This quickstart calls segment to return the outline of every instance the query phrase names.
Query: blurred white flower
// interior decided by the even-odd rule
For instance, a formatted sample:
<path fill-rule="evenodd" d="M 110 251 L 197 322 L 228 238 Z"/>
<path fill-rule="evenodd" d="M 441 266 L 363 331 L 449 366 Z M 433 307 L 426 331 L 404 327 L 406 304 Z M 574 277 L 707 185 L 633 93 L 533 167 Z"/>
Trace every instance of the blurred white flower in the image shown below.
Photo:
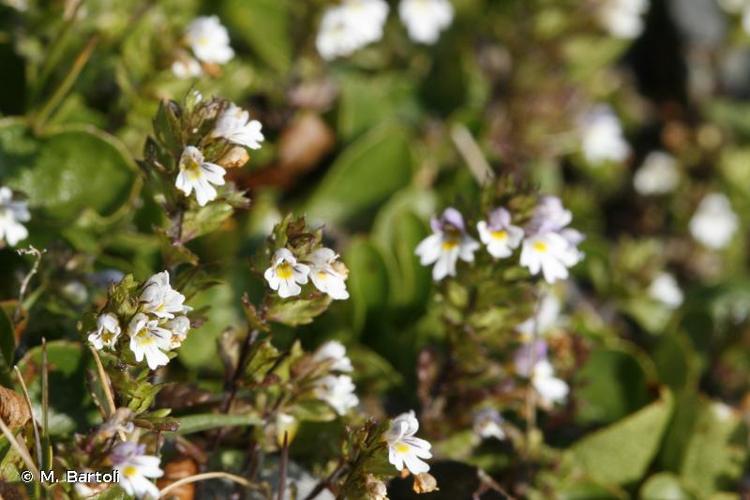
<path fill-rule="evenodd" d="M 358 49 L 378 40 L 382 37 L 384 24 L 389 10 L 388 4 L 382 0 L 345 0 L 341 5 L 329 8 L 324 12 L 316 40 L 316 47 L 321 56 L 327 60 L 350 55 Z"/>
<path fill-rule="evenodd" d="M 195 59 L 189 56 L 184 56 L 174 61 L 171 66 L 171 70 L 176 77 L 182 79 L 186 79 L 196 77 L 202 75 L 202 68 L 199 62 Z"/>
<path fill-rule="evenodd" d="M 540 336 L 544 336 L 556 326 L 559 318 L 562 304 L 556 295 L 550 292 L 544 295 L 534 315 L 523 322 L 516 326 L 516 330 L 521 334 L 523 340 L 527 341 L 533 339 L 535 335 L 535 331 Z"/>
<path fill-rule="evenodd" d="M 89 343 L 97 350 L 101 350 L 105 347 L 112 349 L 114 347 L 121 332 L 121 328 L 117 317 L 110 313 L 103 313 L 97 319 L 97 329 L 89 333 L 88 338 Z"/>
<path fill-rule="evenodd" d="M 14 201 L 12 192 L 9 188 L 2 186 L 0 189 L 0 241 L 4 240 L 9 246 L 14 246 L 20 241 L 28 238 L 28 232 L 26 228 L 21 222 L 27 222 L 31 219 L 27 203 L 23 201 Z"/>
<path fill-rule="evenodd" d="M 717 250 L 726 247 L 731 240 L 738 227 L 739 222 L 737 216 L 732 209 L 729 199 L 723 193 L 712 193 L 703 198 L 689 224 L 690 232 L 695 239 L 707 247 Z"/>
<path fill-rule="evenodd" d="M 162 476 L 163 472 L 160 468 L 160 457 L 145 454 L 145 446 L 130 442 L 125 442 L 116 445 L 111 454 L 110 459 L 114 467 L 120 474 L 120 485 L 128 494 L 140 499 L 147 498 L 155 500 L 159 498 L 159 488 L 147 478 L 157 478 Z"/>
<path fill-rule="evenodd" d="M 485 408 L 475 413 L 473 421 L 473 428 L 476 435 L 483 439 L 493 438 L 493 437 L 499 440 L 504 440 L 506 437 L 505 433 L 502 428 L 503 419 L 502 418 L 498 411 L 493 408 Z"/>
<path fill-rule="evenodd" d="M 569 388 L 566 382 L 554 376 L 554 369 L 547 359 L 542 359 L 535 364 L 532 375 L 531 380 L 533 386 L 540 398 L 542 405 L 549 407 L 556 403 L 560 403 L 564 402 L 569 392 Z"/>
<path fill-rule="evenodd" d="M 649 7 L 649 0 L 604 0 L 599 7 L 599 18 L 604 27 L 615 37 L 625 39 L 633 39 L 639 36 L 642 32 L 644 28 L 644 15 Z"/>
<path fill-rule="evenodd" d="M 163 352 L 170 350 L 171 342 L 171 333 L 167 330 L 159 326 L 158 320 L 150 320 L 144 313 L 137 313 L 132 319 L 128 327 L 128 333 L 130 337 L 130 349 L 134 353 L 136 361 L 141 362 L 145 357 L 149 368 L 153 370 L 160 366 L 166 365 L 169 361 L 169 357 Z"/>
<path fill-rule="evenodd" d="M 454 13 L 453 7 L 449 0 L 401 0 L 399 7 L 399 14 L 402 21 L 406 26 L 409 35 L 411 39 L 417 42 L 425 44 L 433 44 L 438 40 L 440 33 L 450 25 L 453 19 Z"/>
<path fill-rule="evenodd" d="M 224 64 L 233 58 L 234 52 L 229 44 L 230 40 L 227 30 L 220 22 L 218 16 L 197 17 L 187 28 L 185 37 L 196 58 L 203 62 L 208 63 Z"/>
<path fill-rule="evenodd" d="M 607 162 L 623 162 L 630 155 L 630 147 L 624 137 L 622 128 L 618 118 L 610 107 L 606 105 L 598 105 L 583 117 L 581 124 L 581 146 L 584 157 L 588 163 L 595 166 Z"/>
<path fill-rule="evenodd" d="M 197 148 L 193 146 L 187 146 L 183 151 L 179 163 L 179 172 L 174 185 L 187 196 L 190 196 L 194 189 L 199 206 L 205 206 L 209 201 L 214 200 L 217 196 L 217 192 L 213 185 L 225 185 L 224 176 L 226 172 L 224 168 L 216 164 L 205 161 L 203 153 Z"/>
<path fill-rule="evenodd" d="M 683 293 L 673 275 L 666 272 L 662 272 L 651 282 L 648 291 L 650 297 L 662 303 L 671 309 L 675 309 L 681 306 L 684 298 Z"/>
<path fill-rule="evenodd" d="M 153 315 L 161 319 L 169 319 L 174 318 L 175 314 L 187 313 L 193 309 L 184 304 L 185 298 L 182 294 L 172 288 L 168 271 L 163 271 L 150 277 L 146 282 L 140 297 L 141 306 L 143 311 Z"/>
<path fill-rule="evenodd" d="M 642 195 L 658 195 L 672 192 L 677 186 L 679 182 L 679 173 L 676 159 L 671 155 L 662 151 L 655 151 L 648 154 L 639 170 L 636 173 L 634 177 L 634 186 L 636 191 Z"/>
<path fill-rule="evenodd" d="M 396 416 L 390 423 L 390 427 L 384 435 L 388 445 L 389 457 L 389 462 L 394 465 L 397 470 L 402 471 L 405 466 L 413 475 L 429 471 L 429 465 L 421 459 L 428 459 L 432 457 L 430 443 L 415 436 L 419 428 L 419 423 L 413 411 Z"/>
<path fill-rule="evenodd" d="M 349 298 L 349 294 L 346 288 L 346 269 L 343 264 L 337 261 L 338 255 L 332 250 L 328 248 L 319 248 L 310 254 L 310 277 L 316 288 L 322 292 L 326 293 L 332 298 L 338 300 L 344 300 Z"/>
<path fill-rule="evenodd" d="M 262 132 L 262 126 L 259 121 L 250 119 L 249 112 L 231 103 L 228 108 L 224 110 L 218 119 L 214 129 L 212 135 L 216 137 L 222 137 L 234 144 L 240 145 L 252 149 L 259 149 L 264 139 Z"/>
<path fill-rule="evenodd" d="M 485 244 L 489 253 L 496 258 L 505 258 L 511 256 L 514 249 L 519 246 L 525 232 L 519 227 L 511 224 L 511 215 L 505 208 L 498 208 L 491 213 L 488 221 L 480 221 L 477 226 L 481 241 Z"/>
<path fill-rule="evenodd" d="M 279 297 L 286 298 L 297 295 L 301 293 L 301 288 L 299 285 L 308 283 L 310 269 L 306 264 L 298 263 L 292 252 L 285 248 L 280 248 L 275 253 L 273 257 L 271 266 L 265 271 L 264 276 L 271 289 L 278 291 Z"/>
<path fill-rule="evenodd" d="M 331 340 L 333 341 L 327 341 L 318 348 L 313 355 L 313 360 L 319 362 L 329 361 L 331 364 L 330 369 L 334 371 L 347 372 L 353 371 L 353 369 L 351 361 L 347 355 L 345 346 L 339 341 Z"/>
<path fill-rule="evenodd" d="M 456 209 L 448 207 L 439 218 L 433 217 L 431 223 L 433 234 L 424 239 L 417 247 L 415 252 L 419 257 L 422 265 L 435 264 L 433 268 L 433 279 L 438 281 L 447 276 L 456 276 L 456 263 L 459 258 L 467 262 L 474 262 L 474 253 L 479 247 L 479 243 L 466 233 L 463 217 Z"/>
<path fill-rule="evenodd" d="M 187 337 L 187 334 L 190 328 L 190 320 L 185 316 L 178 316 L 173 319 L 167 321 L 161 326 L 171 333 L 170 342 L 170 349 L 173 350 L 179 348 Z"/>
<path fill-rule="evenodd" d="M 350 376 L 346 375 L 328 375 L 318 380 L 315 389 L 316 396 L 330 405 L 340 415 L 345 415 L 350 409 L 355 407 L 360 403 L 355 393 L 355 387 Z"/>

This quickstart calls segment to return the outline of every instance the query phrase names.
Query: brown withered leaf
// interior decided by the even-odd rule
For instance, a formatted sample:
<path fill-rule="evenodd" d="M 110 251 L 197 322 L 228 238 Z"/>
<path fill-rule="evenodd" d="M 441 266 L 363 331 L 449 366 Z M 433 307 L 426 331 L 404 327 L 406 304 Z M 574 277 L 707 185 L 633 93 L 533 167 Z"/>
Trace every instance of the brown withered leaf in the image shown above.
<path fill-rule="evenodd" d="M 418 494 L 428 493 L 439 490 L 435 477 L 426 472 L 424 473 L 420 473 L 414 476 L 413 491 Z"/>
<path fill-rule="evenodd" d="M 158 398 L 159 405 L 166 408 L 179 409 L 187 408 L 210 402 L 214 399 L 214 396 L 209 392 L 187 384 L 168 384 L 160 392 Z"/>
<path fill-rule="evenodd" d="M 164 467 L 164 474 L 157 482 L 157 486 L 162 489 L 175 482 L 181 479 L 194 475 L 198 473 L 198 464 L 191 458 L 182 456 L 169 461 Z M 169 492 L 168 498 L 180 500 L 193 500 L 195 496 L 195 483 L 189 483 L 180 486 Z"/>
<path fill-rule="evenodd" d="M 238 168 L 244 166 L 248 161 L 250 157 L 249 154 L 245 148 L 240 146 L 235 146 L 231 148 L 218 160 L 218 164 L 227 169 Z"/>
<path fill-rule="evenodd" d="M 7 424 L 10 429 L 16 429 L 22 427 L 31 418 L 28 407 L 23 397 L 13 390 L 0 386 L 0 418 Z"/>

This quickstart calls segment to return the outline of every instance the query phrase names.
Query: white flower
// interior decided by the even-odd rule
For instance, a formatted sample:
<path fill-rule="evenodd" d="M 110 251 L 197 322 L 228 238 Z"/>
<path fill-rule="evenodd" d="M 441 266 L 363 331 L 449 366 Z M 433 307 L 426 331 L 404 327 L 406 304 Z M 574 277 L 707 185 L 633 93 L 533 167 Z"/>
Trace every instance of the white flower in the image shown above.
<path fill-rule="evenodd" d="M 648 154 L 643 164 L 634 177 L 634 186 L 636 191 L 642 195 L 656 195 L 668 193 L 674 190 L 677 186 L 679 182 L 679 172 L 677 168 L 677 162 L 675 158 L 667 153 L 660 151 L 656 151 Z"/>
<path fill-rule="evenodd" d="M 350 409 L 355 407 L 360 403 L 355 393 L 355 387 L 350 376 L 346 375 L 327 375 L 317 381 L 315 392 L 316 396 L 330 405 L 340 415 L 345 415 Z"/>
<path fill-rule="evenodd" d="M 134 353 L 136 361 L 141 362 L 145 357 L 149 368 L 153 370 L 160 366 L 166 365 L 169 361 L 169 357 L 163 352 L 170 350 L 171 340 L 171 333 L 167 330 L 159 326 L 157 320 L 150 320 L 144 313 L 137 313 L 133 318 L 129 324 L 128 331 L 130 338 L 130 349 Z"/>
<path fill-rule="evenodd" d="M 662 303 L 671 309 L 677 309 L 682 303 L 684 298 L 683 293 L 673 275 L 669 273 L 662 272 L 653 280 L 649 287 L 648 292 L 650 297 Z"/>
<path fill-rule="evenodd" d="M 630 147 L 624 138 L 622 129 L 619 120 L 610 107 L 606 105 L 599 105 L 584 116 L 581 126 L 581 147 L 586 161 L 592 165 L 599 165 L 606 162 L 623 162 L 630 155 Z"/>
<path fill-rule="evenodd" d="M 179 163 L 179 172 L 174 185 L 188 197 L 195 188 L 196 198 L 200 206 L 205 206 L 209 201 L 214 200 L 217 196 L 217 192 L 213 185 L 225 185 L 224 176 L 226 172 L 225 169 L 218 165 L 204 161 L 204 155 L 199 149 L 193 146 L 187 146 L 182 153 Z"/>
<path fill-rule="evenodd" d="M 31 219 L 27 203 L 23 201 L 13 201 L 13 192 L 8 188 L 4 186 L 0 188 L 0 241 L 4 240 L 9 246 L 14 246 L 20 241 L 28 238 L 28 232 L 26 228 L 21 222 L 27 222 Z"/>
<path fill-rule="evenodd" d="M 346 288 L 345 282 L 346 278 L 345 269 L 341 263 L 337 262 L 338 256 L 333 250 L 326 248 L 319 248 L 310 255 L 310 278 L 317 289 L 328 294 L 332 299 L 343 300 L 349 298 L 349 294 Z"/>
<path fill-rule="evenodd" d="M 381 38 L 385 21 L 389 10 L 388 4 L 382 0 L 345 0 L 341 5 L 327 9 L 323 15 L 316 41 L 317 50 L 324 59 L 329 60 L 343 56 L 348 56 L 360 48 Z"/>
<path fill-rule="evenodd" d="M 327 341 L 316 350 L 313 356 L 313 361 L 322 362 L 326 361 L 331 363 L 330 369 L 334 371 L 347 372 L 353 371 L 353 369 L 351 361 L 347 355 L 345 346 L 339 341 L 331 340 L 333 341 Z"/>
<path fill-rule="evenodd" d="M 189 319 L 185 316 L 179 316 L 166 322 L 162 325 L 164 329 L 168 330 L 171 334 L 170 341 L 170 349 L 175 349 L 179 348 L 186 338 L 191 325 Z"/>
<path fill-rule="evenodd" d="M 188 44 L 197 58 L 202 61 L 208 63 L 224 64 L 233 58 L 234 52 L 229 44 L 229 36 L 227 30 L 220 22 L 217 16 L 195 18 L 187 28 L 185 37 Z"/>
<path fill-rule="evenodd" d="M 259 149 L 264 139 L 262 132 L 262 126 L 259 121 L 250 119 L 249 112 L 231 103 L 228 108 L 223 111 L 219 117 L 212 133 L 213 136 L 225 138 L 232 143 L 254 149 Z"/>
<path fill-rule="evenodd" d="M 554 293 L 546 293 L 542 299 L 538 309 L 533 316 L 516 326 L 516 329 L 521 335 L 524 340 L 531 340 L 535 335 L 535 329 L 538 336 L 543 336 L 552 330 L 556 325 L 558 321 L 562 305 L 560 301 Z"/>
<path fill-rule="evenodd" d="M 298 263 L 292 252 L 285 248 L 280 248 L 275 253 L 272 259 L 272 265 L 265 271 L 264 276 L 271 289 L 278 291 L 279 297 L 286 298 L 295 296 L 301 293 L 301 288 L 299 285 L 308 283 L 310 269 L 306 264 Z"/>
<path fill-rule="evenodd" d="M 531 381 L 533 386 L 540 398 L 542 405 L 549 407 L 556 403 L 560 403 L 564 402 L 569 392 L 569 388 L 566 382 L 554 376 L 554 370 L 551 364 L 546 359 L 542 359 L 535 364 Z"/>
<path fill-rule="evenodd" d="M 453 7 L 449 0 L 402 0 L 399 6 L 399 14 L 402 22 L 406 25 L 409 36 L 414 41 L 425 44 L 434 44 L 438 39 L 441 31 L 448 27 L 451 23 L 453 19 L 454 11 Z"/>
<path fill-rule="evenodd" d="M 402 414 L 393 419 L 388 430 L 385 434 L 389 453 L 389 461 L 399 471 L 403 470 L 404 466 L 413 474 L 423 473 L 429 471 L 429 465 L 421 459 L 428 459 L 432 457 L 430 450 L 432 445 L 425 440 L 414 437 L 420 427 L 413 411 Z"/>
<path fill-rule="evenodd" d="M 130 442 L 125 442 L 117 445 L 110 456 L 114 469 L 120 472 L 120 486 L 130 495 L 140 498 L 159 499 L 159 488 L 147 478 L 160 478 L 164 474 L 160 467 L 160 458 L 152 455 L 145 455 L 145 446 Z"/>
<path fill-rule="evenodd" d="M 88 335 L 88 341 L 96 350 L 101 350 L 105 347 L 112 349 L 114 347 L 121 332 L 121 328 L 117 317 L 110 313 L 103 313 L 97 319 L 97 329 Z"/>
<path fill-rule="evenodd" d="M 481 240 L 487 247 L 488 252 L 495 258 L 505 258 L 511 256 L 514 249 L 519 246 L 525 232 L 520 227 L 512 225 L 510 213 L 505 208 L 498 208 L 491 213 L 488 221 L 480 221 L 477 225 L 477 229 Z"/>
<path fill-rule="evenodd" d="M 643 16 L 648 9 L 649 5 L 649 0 L 605 0 L 599 8 L 599 17 L 601 22 L 608 31 L 617 38 L 630 39 L 636 38 L 642 33 L 644 26 Z"/>
<path fill-rule="evenodd" d="M 184 305 L 185 296 L 173 289 L 170 283 L 170 277 L 168 271 L 163 271 L 150 277 L 145 284 L 140 297 L 140 301 L 142 306 L 142 310 L 161 319 L 171 319 L 177 314 L 185 313 L 193 310 L 188 306 Z"/>
<path fill-rule="evenodd" d="M 506 436 L 502 428 L 503 419 L 502 418 L 498 411 L 492 408 L 485 408 L 474 414 L 473 425 L 474 432 L 483 439 L 491 438 L 493 437 L 499 440 L 504 440 Z"/>
<path fill-rule="evenodd" d="M 177 78 L 184 79 L 200 76 L 202 73 L 202 68 L 199 62 L 195 59 L 189 56 L 185 56 L 178 59 L 173 62 L 171 68 L 172 72 Z"/>
<path fill-rule="evenodd" d="M 689 228 L 692 235 L 697 241 L 710 248 L 715 250 L 727 247 L 738 227 L 738 218 L 732 209 L 729 200 L 723 193 L 713 193 L 706 196 L 701 202 L 697 210 L 690 221 Z"/>
<path fill-rule="evenodd" d="M 456 276 L 456 263 L 459 258 L 467 262 L 474 262 L 474 253 L 479 247 L 479 243 L 466 233 L 462 215 L 455 208 L 447 208 L 439 218 L 432 217 L 431 225 L 433 234 L 424 239 L 417 247 L 415 252 L 420 258 L 420 264 L 425 265 L 435 264 L 432 274 L 434 280 L 438 281 L 447 276 Z"/>

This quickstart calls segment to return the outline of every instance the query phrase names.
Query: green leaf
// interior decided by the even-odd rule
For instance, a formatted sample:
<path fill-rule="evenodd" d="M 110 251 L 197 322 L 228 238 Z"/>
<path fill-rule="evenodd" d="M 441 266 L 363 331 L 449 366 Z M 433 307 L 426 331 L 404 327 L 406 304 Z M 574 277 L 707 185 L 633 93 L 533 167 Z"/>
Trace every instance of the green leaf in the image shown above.
<path fill-rule="evenodd" d="M 223 19 L 227 24 L 232 34 L 239 37 L 248 44 L 259 57 L 270 66 L 280 72 L 285 72 L 290 68 L 292 50 L 289 31 L 289 2 L 285 0 L 224 0 L 221 9 Z"/>
<path fill-rule="evenodd" d="M 283 299 L 275 297 L 267 311 L 267 316 L 268 320 L 284 324 L 290 326 L 297 326 L 311 323 L 316 317 L 326 311 L 331 302 L 331 298 L 327 295 L 319 295 L 309 298 L 301 298 Z"/>
<path fill-rule="evenodd" d="M 182 230 L 182 241 L 188 241 L 213 231 L 218 228 L 221 224 L 233 214 L 233 208 L 227 202 L 218 201 L 196 209 L 187 212 L 184 218 Z"/>
<path fill-rule="evenodd" d="M 209 413 L 211 414 L 198 414 L 175 418 L 179 424 L 179 429 L 175 432 L 182 435 L 195 433 L 217 428 L 239 426 L 254 426 L 263 425 L 263 419 L 258 416 L 253 414 L 243 415 L 234 415 Z"/>
<path fill-rule="evenodd" d="M 308 399 L 295 404 L 291 412 L 294 417 L 300 421 L 323 422 L 332 420 L 336 418 L 336 412 L 326 403 L 317 399 Z"/>
<path fill-rule="evenodd" d="M 341 153 L 309 200 L 307 206 L 307 212 L 311 218 L 327 222 L 340 222 L 359 215 L 385 201 L 396 191 L 409 183 L 411 177 L 412 165 L 408 131 L 398 126 L 383 126 L 371 131 L 353 143 Z"/>
<path fill-rule="evenodd" d="M 344 260 L 350 271 L 348 282 L 348 288 L 351 296 L 350 300 L 353 308 L 353 323 L 355 331 L 361 330 L 369 314 L 382 309 L 387 302 L 389 290 L 387 270 L 379 250 L 368 241 L 362 238 L 357 238 L 352 241 L 344 254 Z"/>
<path fill-rule="evenodd" d="M 639 498 L 643 500 L 693 500 L 694 497 L 687 492 L 681 484 L 678 478 L 672 474 L 668 473 L 659 473 L 650 477 L 644 484 L 641 489 Z"/>
<path fill-rule="evenodd" d="M 9 374 L 13 366 L 15 347 L 15 341 L 14 328 L 10 319 L 4 309 L 0 308 L 0 371 L 5 377 Z"/>
<path fill-rule="evenodd" d="M 643 477 L 656 453 L 672 412 L 673 398 L 670 392 L 664 389 L 660 400 L 627 417 L 584 438 L 568 450 L 565 457 L 567 462 L 583 468 L 590 478 L 603 484 L 626 484 L 634 482 Z"/>

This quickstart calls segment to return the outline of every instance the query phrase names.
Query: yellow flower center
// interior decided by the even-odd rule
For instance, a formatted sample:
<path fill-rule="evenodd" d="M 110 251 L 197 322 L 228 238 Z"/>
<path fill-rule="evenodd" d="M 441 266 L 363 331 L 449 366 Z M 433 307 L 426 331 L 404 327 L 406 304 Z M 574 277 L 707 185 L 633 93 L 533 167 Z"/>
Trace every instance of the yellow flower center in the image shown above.
<path fill-rule="evenodd" d="M 537 241 L 533 243 L 533 248 L 538 252 L 542 253 L 546 253 L 548 249 L 548 245 L 544 242 L 540 241 Z"/>
<path fill-rule="evenodd" d="M 394 447 L 397 453 L 403 454 L 409 452 L 410 448 L 411 447 L 407 444 L 402 442 L 400 442 L 396 444 L 395 445 Z"/>
<path fill-rule="evenodd" d="M 108 343 L 112 340 L 114 336 L 112 332 L 108 331 L 104 330 L 106 331 L 103 331 L 101 337 L 104 343 Z"/>
<path fill-rule="evenodd" d="M 150 334 L 148 328 L 143 328 L 137 332 L 136 336 L 136 340 L 138 344 L 142 346 L 146 346 L 150 345 L 154 343 L 154 338 Z"/>
<path fill-rule="evenodd" d="M 327 279 L 327 275 L 328 274 L 323 271 L 318 271 L 317 274 L 318 279 L 322 281 Z"/>
<path fill-rule="evenodd" d="M 129 478 L 137 475 L 138 474 L 138 470 L 135 466 L 131 465 L 128 465 L 123 468 L 122 472 L 125 477 L 129 477 Z"/>
<path fill-rule="evenodd" d="M 495 231 L 491 231 L 491 237 L 494 239 L 499 240 L 503 240 L 507 239 L 508 235 L 506 231 L 504 230 L 499 230 Z"/>
<path fill-rule="evenodd" d="M 276 268 L 276 273 L 278 277 L 283 280 L 287 280 L 293 277 L 293 270 L 291 265 L 287 262 L 281 262 Z"/>
<path fill-rule="evenodd" d="M 442 243 L 442 249 L 447 251 L 453 249 L 459 245 L 458 240 L 454 239 L 450 238 L 452 239 L 444 239 Z"/>
<path fill-rule="evenodd" d="M 186 158 L 182 166 L 183 169 L 187 174 L 190 180 L 194 181 L 200 178 L 202 173 L 200 163 L 193 158 Z"/>

